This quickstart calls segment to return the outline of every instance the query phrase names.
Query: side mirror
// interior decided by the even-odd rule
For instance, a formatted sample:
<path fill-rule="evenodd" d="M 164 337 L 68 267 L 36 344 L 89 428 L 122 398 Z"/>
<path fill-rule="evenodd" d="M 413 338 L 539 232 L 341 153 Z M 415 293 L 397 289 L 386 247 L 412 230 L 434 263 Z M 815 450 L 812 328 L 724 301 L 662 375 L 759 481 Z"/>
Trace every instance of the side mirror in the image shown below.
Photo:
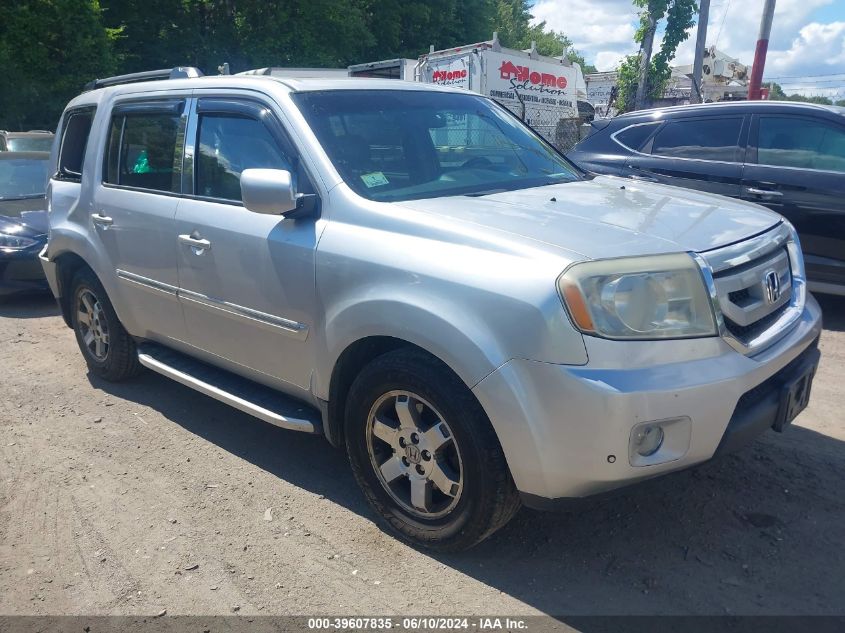
<path fill-rule="evenodd" d="M 243 204 L 246 209 L 255 213 L 275 215 L 285 215 L 297 209 L 298 201 L 291 174 L 288 170 L 254 168 L 242 170 L 240 184 Z"/>

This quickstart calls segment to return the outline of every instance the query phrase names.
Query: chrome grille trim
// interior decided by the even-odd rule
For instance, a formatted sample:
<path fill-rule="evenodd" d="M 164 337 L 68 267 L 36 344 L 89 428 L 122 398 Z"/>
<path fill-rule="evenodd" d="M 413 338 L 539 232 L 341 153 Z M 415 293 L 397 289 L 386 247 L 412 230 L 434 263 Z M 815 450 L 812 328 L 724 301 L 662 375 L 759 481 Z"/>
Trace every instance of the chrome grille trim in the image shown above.
<path fill-rule="evenodd" d="M 700 253 L 690 253 L 700 266 L 709 294 L 719 334 L 727 343 L 742 354 L 751 356 L 771 346 L 786 334 L 800 317 L 804 309 L 806 298 L 806 280 L 803 259 L 797 234 L 789 223 L 782 222 L 772 230 L 748 240 L 722 248 Z M 773 304 L 746 312 L 730 301 L 729 293 L 748 288 L 750 293 L 754 286 L 751 274 L 761 274 L 771 270 L 776 270 L 781 280 L 791 279 L 791 292 L 787 293 L 784 287 L 784 297 Z M 733 334 L 726 324 L 726 317 L 743 329 L 779 312 L 779 316 L 763 330 L 745 338 Z M 732 268 L 744 267 L 735 274 L 730 273 Z M 788 264 L 788 270 L 783 269 L 784 263 Z"/>

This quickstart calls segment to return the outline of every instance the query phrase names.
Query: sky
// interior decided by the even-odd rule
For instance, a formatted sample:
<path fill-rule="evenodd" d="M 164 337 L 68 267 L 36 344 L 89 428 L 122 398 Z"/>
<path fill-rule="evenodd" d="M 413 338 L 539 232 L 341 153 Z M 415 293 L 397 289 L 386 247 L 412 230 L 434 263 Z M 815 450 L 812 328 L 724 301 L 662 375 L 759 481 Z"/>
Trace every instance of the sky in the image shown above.
<path fill-rule="evenodd" d="M 764 77 L 779 82 L 788 94 L 823 95 L 838 99 L 845 99 L 845 0 L 777 0 Z M 600 70 L 613 70 L 624 55 L 636 52 L 638 47 L 633 40 L 638 21 L 636 9 L 630 0 L 535 0 L 532 10 L 535 22 L 545 21 L 548 28 L 565 33 L 584 56 Z M 751 67 L 764 0 L 711 0 L 707 46 L 716 45 L 718 49 Z M 693 58 L 696 27 L 692 27 L 688 40 L 680 44 L 674 65 L 691 64 Z"/>

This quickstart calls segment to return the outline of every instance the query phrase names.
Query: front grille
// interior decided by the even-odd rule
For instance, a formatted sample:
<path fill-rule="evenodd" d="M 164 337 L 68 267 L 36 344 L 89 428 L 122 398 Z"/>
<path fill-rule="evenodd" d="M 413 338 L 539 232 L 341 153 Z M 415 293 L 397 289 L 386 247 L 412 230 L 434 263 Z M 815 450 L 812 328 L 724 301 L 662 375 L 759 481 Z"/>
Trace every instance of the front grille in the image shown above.
<path fill-rule="evenodd" d="M 762 255 L 741 264 L 720 271 L 713 276 L 717 297 L 727 331 L 742 342 L 747 343 L 770 328 L 788 308 L 792 294 L 792 281 L 790 261 L 787 249 L 781 245 Z M 776 292 L 770 286 L 775 282 Z"/>
<path fill-rule="evenodd" d="M 733 335 L 743 341 L 750 340 L 770 327 L 788 308 L 788 304 L 784 303 L 773 312 L 759 320 L 749 325 L 744 326 L 736 323 L 728 319 L 725 319 L 725 325 L 728 331 Z"/>

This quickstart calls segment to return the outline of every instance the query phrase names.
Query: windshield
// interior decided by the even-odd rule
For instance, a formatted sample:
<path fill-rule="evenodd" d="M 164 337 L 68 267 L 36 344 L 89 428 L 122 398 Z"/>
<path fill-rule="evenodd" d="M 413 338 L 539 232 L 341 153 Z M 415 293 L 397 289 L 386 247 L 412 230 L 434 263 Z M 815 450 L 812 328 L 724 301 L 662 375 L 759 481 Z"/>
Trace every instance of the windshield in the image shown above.
<path fill-rule="evenodd" d="M 0 159 L 0 199 L 6 199 L 36 197 L 45 195 L 47 180 L 47 159 L 32 159 L 16 158 L 14 159 Z"/>
<path fill-rule="evenodd" d="M 575 169 L 548 144 L 493 102 L 475 95 L 440 92 L 395 90 L 337 90 L 296 93 L 292 97 L 345 182 L 359 194 L 371 200 L 396 201 L 457 195 L 477 195 L 577 180 Z"/>
<path fill-rule="evenodd" d="M 53 135 L 45 135 L 39 136 L 17 137 L 7 138 L 7 143 L 8 151 L 14 151 L 18 152 L 29 151 L 51 151 L 53 140 Z"/>

